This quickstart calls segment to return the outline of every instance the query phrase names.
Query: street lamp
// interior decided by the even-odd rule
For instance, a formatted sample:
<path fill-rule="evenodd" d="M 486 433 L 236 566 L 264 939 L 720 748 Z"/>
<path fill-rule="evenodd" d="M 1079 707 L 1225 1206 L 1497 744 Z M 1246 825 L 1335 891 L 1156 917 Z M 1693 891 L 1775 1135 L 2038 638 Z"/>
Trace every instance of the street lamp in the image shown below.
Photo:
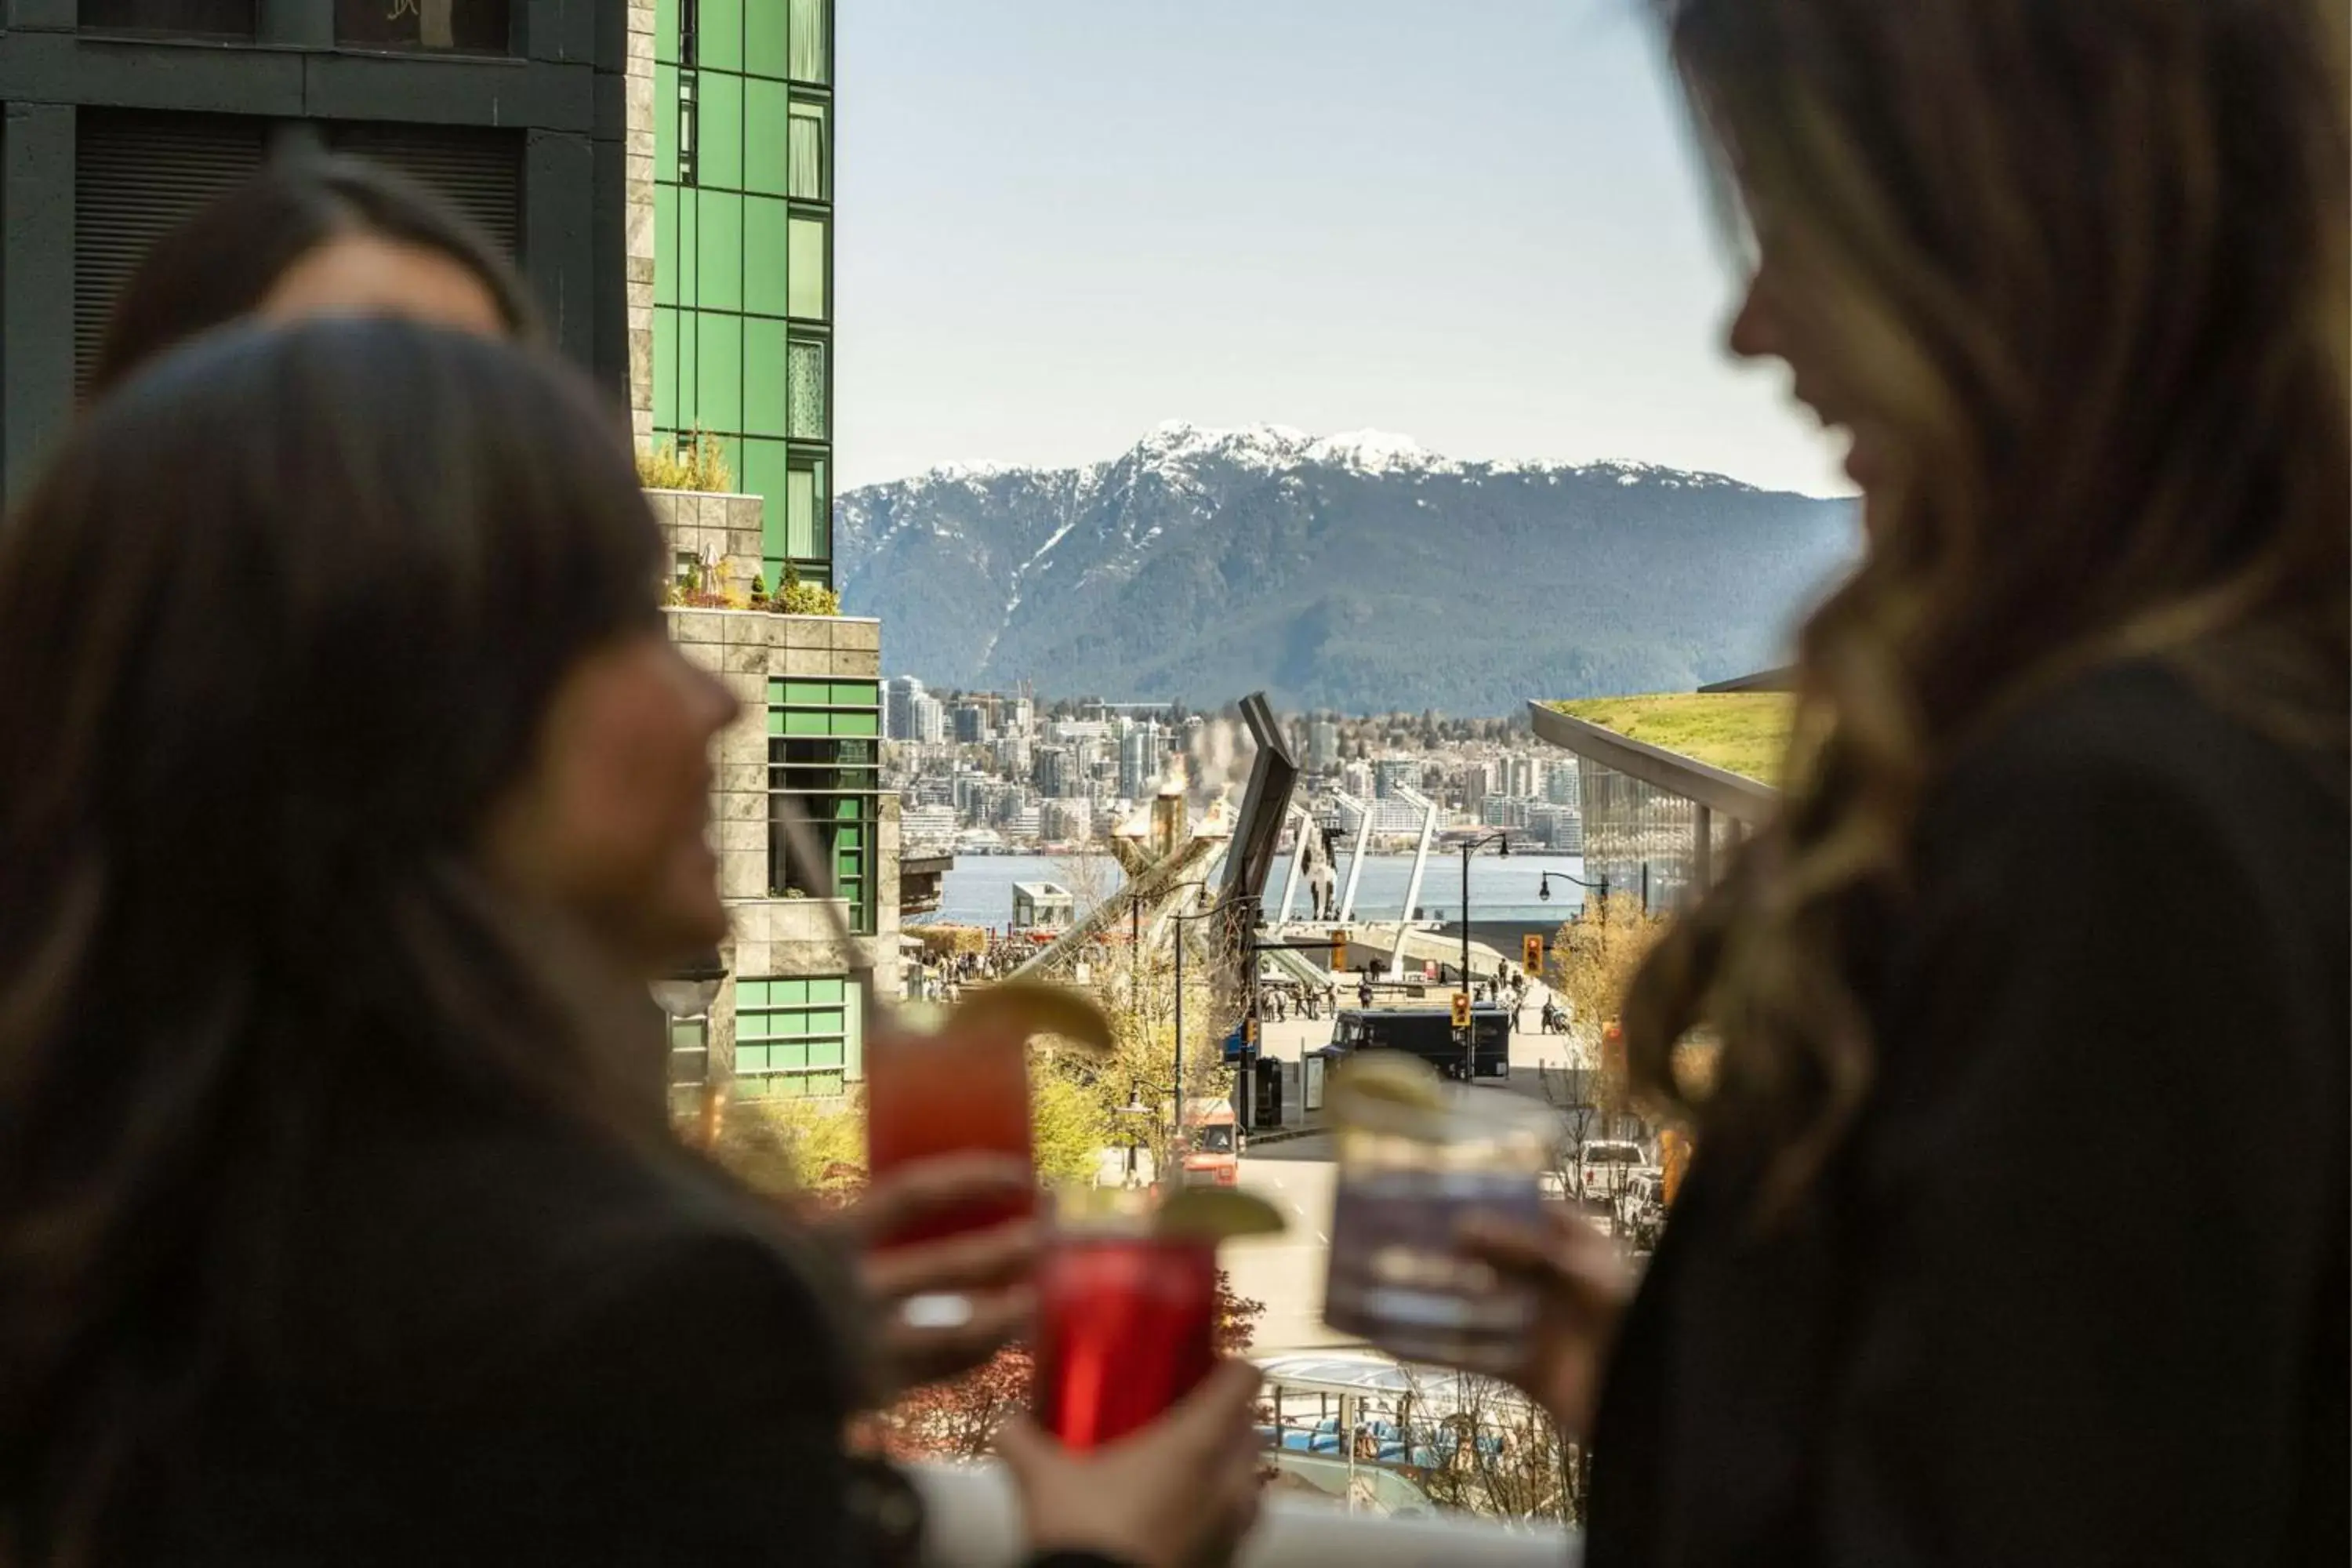
<path fill-rule="evenodd" d="M 671 1020 L 682 1020 L 702 1016 L 709 1011 L 728 973 L 715 948 L 708 950 L 667 975 L 651 984 L 649 989 L 656 1003 Z"/>
<path fill-rule="evenodd" d="M 1574 885 L 1597 892 L 1600 899 L 1601 918 L 1605 920 L 1610 883 L 1605 874 L 1596 881 L 1588 881 L 1563 871 L 1550 870 L 1544 873 L 1539 880 L 1538 899 L 1548 902 L 1552 897 L 1549 884 L 1552 878 L 1557 877 Z"/>
<path fill-rule="evenodd" d="M 1461 921 L 1462 924 L 1460 981 L 1465 997 L 1471 995 L 1470 965 L 1470 879 L 1471 861 L 1476 851 L 1490 843 L 1498 845 L 1498 858 L 1508 858 L 1509 841 L 1507 829 L 1464 842 L 1462 847 L 1463 861 Z M 1465 1085 L 1475 1082 L 1475 1018 L 1464 1028 Z"/>

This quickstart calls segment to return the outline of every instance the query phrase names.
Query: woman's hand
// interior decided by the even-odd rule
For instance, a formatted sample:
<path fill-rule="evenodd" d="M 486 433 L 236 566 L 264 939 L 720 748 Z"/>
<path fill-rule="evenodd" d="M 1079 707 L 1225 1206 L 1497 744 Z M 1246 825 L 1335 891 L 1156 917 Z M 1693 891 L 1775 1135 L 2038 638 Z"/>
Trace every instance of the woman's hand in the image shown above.
<path fill-rule="evenodd" d="M 1024 1416 L 1000 1431 L 995 1441 L 1020 1496 L 1032 1552 L 1088 1552 L 1136 1568 L 1203 1568 L 1226 1562 L 1256 1518 L 1263 1453 L 1253 1430 L 1260 1375 L 1247 1363 L 1227 1362 L 1183 1401 L 1146 1429 L 1091 1454 L 1073 1454 Z"/>
<path fill-rule="evenodd" d="M 1596 1228 L 1562 1205 L 1549 1211 L 1541 1226 L 1528 1226 L 1481 1216 L 1465 1223 L 1461 1238 L 1465 1251 L 1508 1277 L 1534 1284 L 1540 1304 L 1537 1323 L 1522 1360 L 1505 1374 L 1549 1414 L 1564 1433 L 1580 1436 L 1589 1434 L 1605 1364 L 1633 1288 L 1633 1273 Z"/>
<path fill-rule="evenodd" d="M 1034 1184 L 1026 1164 L 1009 1156 L 972 1153 L 942 1156 L 897 1168 L 877 1180 L 833 1223 L 855 1249 L 861 1283 L 877 1313 L 884 1400 L 918 1384 L 950 1378 L 979 1365 L 1029 1327 L 1034 1305 L 1029 1279 L 1039 1252 L 1039 1226 L 1025 1219 L 939 1240 L 876 1250 L 875 1243 L 925 1217 L 975 1203 L 1020 1195 Z"/>

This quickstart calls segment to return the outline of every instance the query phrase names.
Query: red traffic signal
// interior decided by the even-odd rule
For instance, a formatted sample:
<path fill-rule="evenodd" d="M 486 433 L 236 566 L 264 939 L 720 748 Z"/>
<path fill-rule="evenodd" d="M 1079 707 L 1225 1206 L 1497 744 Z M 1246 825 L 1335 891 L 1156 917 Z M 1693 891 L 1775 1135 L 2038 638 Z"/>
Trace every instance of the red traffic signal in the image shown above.
<path fill-rule="evenodd" d="M 1546 945 L 1543 934 L 1530 932 L 1523 936 L 1523 967 L 1530 977 L 1540 976 L 1544 967 Z"/>
<path fill-rule="evenodd" d="M 1467 991 L 1457 991 L 1452 994 L 1452 1017 L 1453 1026 L 1457 1029 L 1466 1029 L 1470 1026 L 1472 1001 Z"/>

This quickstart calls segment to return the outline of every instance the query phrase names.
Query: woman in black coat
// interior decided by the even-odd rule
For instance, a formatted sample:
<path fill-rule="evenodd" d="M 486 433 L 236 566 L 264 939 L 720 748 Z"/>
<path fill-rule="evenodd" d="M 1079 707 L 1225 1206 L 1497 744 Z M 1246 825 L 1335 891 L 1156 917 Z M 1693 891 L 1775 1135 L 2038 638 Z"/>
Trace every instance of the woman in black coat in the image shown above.
<path fill-rule="evenodd" d="M 656 601 L 664 553 L 627 451 L 595 394 L 564 370 L 489 339 L 377 319 L 214 335 L 134 374 L 82 421 L 0 536 L 0 1560 L 13 1564 L 883 1563 L 906 1558 L 919 1521 L 903 1481 L 851 1458 L 845 1427 L 907 1371 L 847 1254 L 778 1215 L 672 1137 L 647 1079 L 646 984 L 725 933 L 709 839 L 709 742 L 737 713 L 732 695 L 669 642 Z M 1251 1373 L 1229 1367 L 1158 1426 L 1099 1458 L 1071 1457 L 1025 1428 L 1009 1439 L 1034 1546 L 1077 1561 L 1176 1564 L 1234 1538 L 1255 1498 Z"/>
<path fill-rule="evenodd" d="M 1803 627 L 1782 811 L 1654 951 L 1622 1009 L 1638 1091 L 1697 1132 L 1689 1180 L 1631 1310 L 1603 1248 L 1577 1230 L 1486 1237 L 1495 1261 L 1546 1279 L 1551 1312 L 1521 1378 L 1593 1451 L 1588 1564 L 2338 1564 L 2347 1558 L 2347 517 L 2346 42 L 2342 6 L 2303 0 L 1665 0 L 1674 56 L 1752 245 L 1753 279 L 1730 335 L 1734 353 L 1785 361 L 1798 397 L 1848 437 L 1867 539 L 1863 563 Z"/>

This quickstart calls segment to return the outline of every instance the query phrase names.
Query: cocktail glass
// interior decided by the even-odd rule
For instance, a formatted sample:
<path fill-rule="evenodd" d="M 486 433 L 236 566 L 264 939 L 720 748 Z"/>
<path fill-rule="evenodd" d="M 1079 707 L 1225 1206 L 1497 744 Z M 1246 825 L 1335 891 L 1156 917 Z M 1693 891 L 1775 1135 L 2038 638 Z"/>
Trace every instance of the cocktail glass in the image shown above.
<path fill-rule="evenodd" d="M 1500 1372 L 1514 1364 L 1534 1323 L 1538 1303 L 1532 1287 L 1507 1280 L 1462 1249 L 1456 1239 L 1463 1220 L 1478 1214 L 1534 1225 L 1543 1215 L 1538 1173 L 1549 1167 L 1560 1129 L 1550 1107 L 1496 1088 L 1439 1084 L 1432 1073 L 1419 1100 L 1350 1091 L 1345 1079 L 1334 1084 L 1328 1101 L 1337 1124 L 1338 1169 L 1324 1314 L 1327 1325 L 1364 1338 L 1402 1359 Z"/>
<path fill-rule="evenodd" d="M 877 1178 L 899 1166 L 940 1155 L 978 1152 L 1004 1154 L 1034 1168 L 1025 1033 L 1007 1017 L 951 1022 L 939 1036 L 923 1036 L 889 1022 L 869 1036 L 866 1059 L 869 1172 Z M 879 1241 L 884 1247 L 929 1241 L 1026 1217 L 1036 1206 L 1034 1188 L 969 1203 L 927 1215 Z"/>
<path fill-rule="evenodd" d="M 1151 1235 L 1144 1219 L 1121 1218 L 1084 1221 L 1057 1230 L 1045 1251 L 1037 1278 L 1034 1402 L 1039 1421 L 1066 1447 L 1080 1451 L 1100 1447 L 1147 1426 L 1206 1378 L 1215 1364 L 1216 1254 L 1213 1240 Z"/>

